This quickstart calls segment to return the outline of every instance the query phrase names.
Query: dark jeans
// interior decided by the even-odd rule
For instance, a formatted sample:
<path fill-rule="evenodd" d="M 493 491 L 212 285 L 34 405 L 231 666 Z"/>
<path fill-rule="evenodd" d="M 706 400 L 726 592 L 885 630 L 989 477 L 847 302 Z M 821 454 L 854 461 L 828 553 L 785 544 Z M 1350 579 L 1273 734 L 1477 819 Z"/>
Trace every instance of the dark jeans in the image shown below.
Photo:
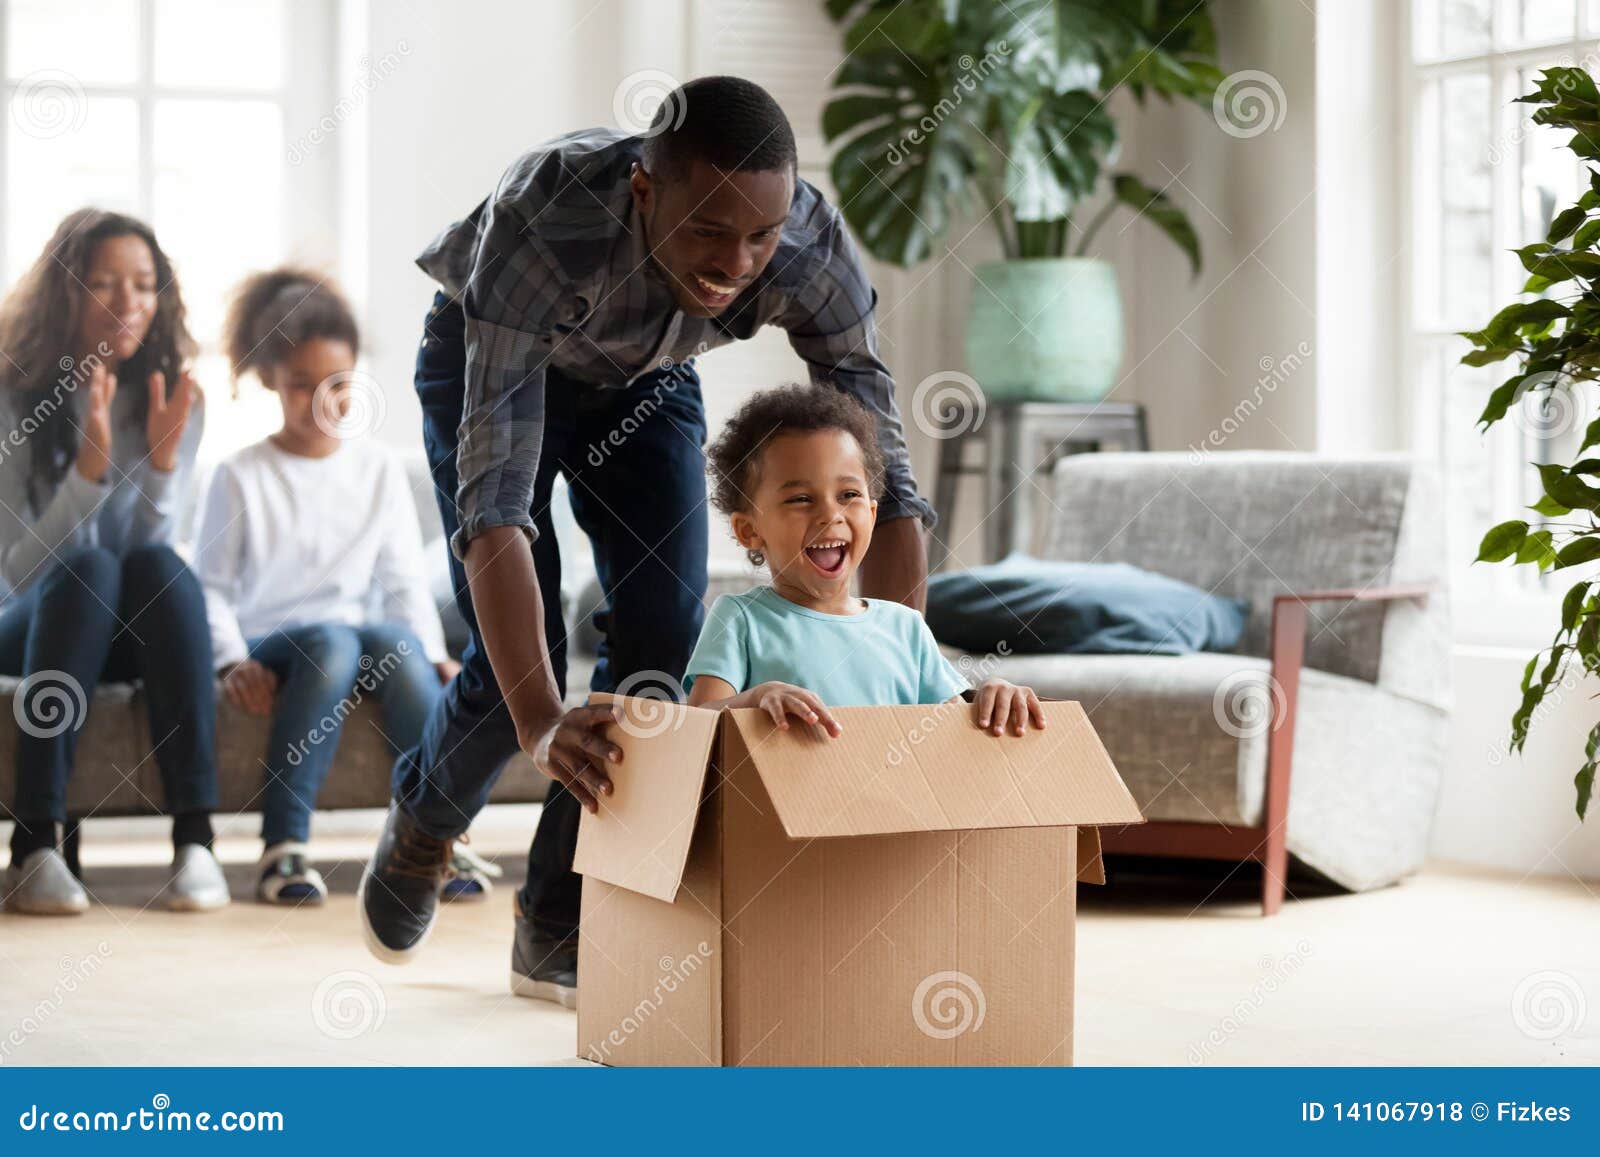
<path fill-rule="evenodd" d="M 590 541 L 606 602 L 594 618 L 604 637 L 590 690 L 612 691 L 643 672 L 680 681 L 702 623 L 708 546 L 704 444 L 707 432 L 699 380 L 691 365 L 649 373 L 624 390 L 602 389 L 547 372 L 544 435 L 531 512 L 538 535 L 533 552 L 543 603 L 548 649 L 557 685 L 565 696 L 567 640 L 560 605 L 560 558 L 548 506 L 557 472 L 567 478 L 573 516 Z M 450 566 L 456 601 L 471 633 L 460 674 L 446 689 L 428 720 L 419 748 L 401 757 L 395 768 L 395 796 L 422 828 L 438 838 L 459 835 L 481 808 L 506 760 L 518 749 L 515 729 L 485 653 L 462 564 L 452 556 Z M 424 415 L 424 439 L 446 533 L 457 530 L 455 452 L 463 405 L 465 351 L 463 313 L 440 294 L 429 314 L 414 379 Z M 547 936 L 570 936 L 577 928 L 581 880 L 571 871 L 581 808 L 569 792 L 553 786 L 533 840 L 521 906 Z"/>
<path fill-rule="evenodd" d="M 20 828 L 33 832 L 67 821 L 66 787 L 73 768 L 77 740 L 98 683 L 143 680 L 154 758 L 162 776 L 167 810 L 174 816 L 213 812 L 217 805 L 215 750 L 215 684 L 203 593 L 196 577 L 169 546 L 147 544 L 119 557 L 101 548 L 81 548 L 65 554 L 23 594 L 12 599 L 0 613 L 0 674 L 31 677 L 25 707 L 18 705 L 17 786 L 13 814 Z M 116 768 L 118 775 L 132 775 L 134 768 Z"/>
<path fill-rule="evenodd" d="M 263 804 L 262 838 L 269 847 L 283 841 L 308 841 L 316 796 L 333 763 L 345 718 L 365 697 L 374 696 L 381 705 L 385 736 L 396 751 L 403 752 L 417 745 L 426 718 L 440 692 L 439 680 L 417 636 L 404 624 L 384 623 L 358 627 L 329 622 L 289 628 L 249 640 L 249 656 L 273 672 L 279 681 L 268 748 Z"/>

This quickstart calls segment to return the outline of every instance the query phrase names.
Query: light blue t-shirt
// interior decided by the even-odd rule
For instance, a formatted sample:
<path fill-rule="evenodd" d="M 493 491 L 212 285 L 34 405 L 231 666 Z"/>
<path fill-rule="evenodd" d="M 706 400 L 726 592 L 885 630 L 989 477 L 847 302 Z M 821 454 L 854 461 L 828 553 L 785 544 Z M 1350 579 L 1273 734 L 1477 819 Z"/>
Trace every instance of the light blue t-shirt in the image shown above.
<path fill-rule="evenodd" d="M 769 680 L 789 683 L 810 690 L 831 706 L 911 705 L 943 702 L 968 689 L 968 684 L 941 652 L 920 613 L 894 601 L 865 599 L 866 609 L 854 615 L 838 615 L 811 610 L 789 601 L 769 587 L 758 587 L 741 594 L 720 596 L 713 604 L 686 670 L 685 690 L 691 688 L 695 677 L 702 674 L 723 678 L 739 692 Z"/>

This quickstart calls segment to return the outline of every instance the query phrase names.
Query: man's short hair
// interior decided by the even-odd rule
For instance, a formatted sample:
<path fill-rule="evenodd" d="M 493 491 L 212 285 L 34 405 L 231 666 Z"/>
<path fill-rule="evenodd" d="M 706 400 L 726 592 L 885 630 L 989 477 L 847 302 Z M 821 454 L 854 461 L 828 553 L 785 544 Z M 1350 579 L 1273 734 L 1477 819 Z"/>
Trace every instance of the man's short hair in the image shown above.
<path fill-rule="evenodd" d="M 741 77 L 713 76 L 695 79 L 677 88 L 664 99 L 645 134 L 642 159 L 645 170 L 656 179 L 674 180 L 686 174 L 693 160 L 702 160 L 724 171 L 750 172 L 795 171 L 797 152 L 792 128 L 783 110 L 765 89 Z"/>

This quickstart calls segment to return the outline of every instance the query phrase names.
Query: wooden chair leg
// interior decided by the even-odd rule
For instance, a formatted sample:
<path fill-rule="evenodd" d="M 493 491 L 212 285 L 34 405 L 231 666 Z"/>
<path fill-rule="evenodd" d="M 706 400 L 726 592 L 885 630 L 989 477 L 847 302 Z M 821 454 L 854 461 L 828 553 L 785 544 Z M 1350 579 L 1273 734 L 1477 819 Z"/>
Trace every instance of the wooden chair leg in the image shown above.
<path fill-rule="evenodd" d="M 1262 913 L 1263 917 L 1275 915 L 1281 908 L 1286 890 L 1287 862 L 1286 834 L 1284 825 L 1280 823 L 1269 828 L 1266 839 L 1266 846 L 1262 861 L 1263 866 L 1262 889 Z"/>

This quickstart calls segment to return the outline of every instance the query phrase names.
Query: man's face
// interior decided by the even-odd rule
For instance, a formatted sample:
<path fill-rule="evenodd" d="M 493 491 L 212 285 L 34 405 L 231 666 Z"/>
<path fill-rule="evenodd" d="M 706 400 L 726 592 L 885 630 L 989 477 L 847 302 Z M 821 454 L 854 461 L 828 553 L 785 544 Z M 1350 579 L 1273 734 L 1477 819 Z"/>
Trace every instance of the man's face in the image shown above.
<path fill-rule="evenodd" d="M 794 194 L 794 174 L 790 171 L 727 172 L 695 159 L 682 175 L 663 181 L 652 177 L 636 164 L 629 180 L 654 260 L 666 276 L 680 309 L 693 317 L 713 317 L 723 313 L 766 267 L 774 252 Z"/>

